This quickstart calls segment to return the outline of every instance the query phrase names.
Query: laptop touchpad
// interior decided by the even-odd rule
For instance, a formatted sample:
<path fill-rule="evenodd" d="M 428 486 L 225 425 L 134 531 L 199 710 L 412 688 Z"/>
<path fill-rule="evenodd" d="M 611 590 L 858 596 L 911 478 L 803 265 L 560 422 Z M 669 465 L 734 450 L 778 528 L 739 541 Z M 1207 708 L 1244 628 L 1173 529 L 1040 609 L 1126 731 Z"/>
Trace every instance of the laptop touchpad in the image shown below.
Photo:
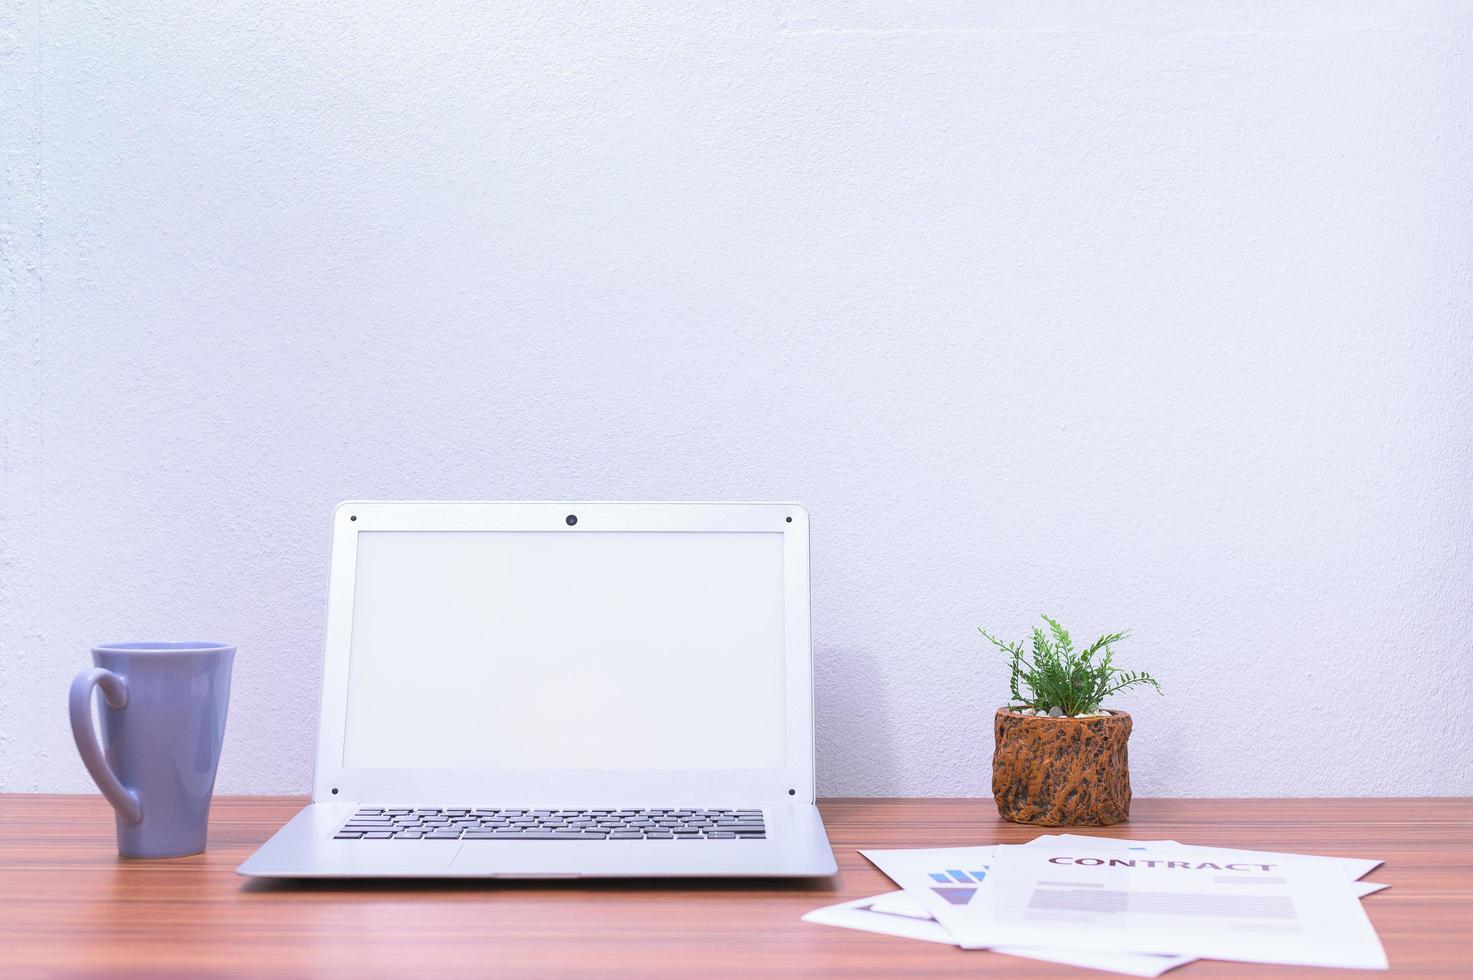
<path fill-rule="evenodd" d="M 451 865 L 451 873 L 458 875 L 480 874 L 487 875 L 524 875 L 529 877 L 590 876 L 621 873 L 629 867 L 634 843 L 610 840 L 522 842 L 483 840 L 465 840 Z"/>

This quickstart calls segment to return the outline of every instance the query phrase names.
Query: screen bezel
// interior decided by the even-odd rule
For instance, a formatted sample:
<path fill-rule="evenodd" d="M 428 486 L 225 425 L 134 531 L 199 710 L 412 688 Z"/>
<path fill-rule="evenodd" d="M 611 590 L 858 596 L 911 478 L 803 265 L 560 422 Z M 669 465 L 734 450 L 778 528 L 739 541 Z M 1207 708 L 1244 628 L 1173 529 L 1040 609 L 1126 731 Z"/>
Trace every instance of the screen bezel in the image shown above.
<path fill-rule="evenodd" d="M 314 801 L 402 802 L 417 805 L 714 805 L 778 799 L 811 803 L 815 797 L 808 514 L 800 505 L 765 503 L 481 502 L 420 502 L 348 501 L 334 511 L 320 722 L 313 790 Z M 785 676 L 785 760 L 782 768 L 746 770 L 464 770 L 347 768 L 343 764 L 358 535 L 361 531 L 550 531 L 574 534 L 586 531 L 777 531 L 783 533 Z M 574 526 L 565 522 L 570 513 L 578 518 Z"/>

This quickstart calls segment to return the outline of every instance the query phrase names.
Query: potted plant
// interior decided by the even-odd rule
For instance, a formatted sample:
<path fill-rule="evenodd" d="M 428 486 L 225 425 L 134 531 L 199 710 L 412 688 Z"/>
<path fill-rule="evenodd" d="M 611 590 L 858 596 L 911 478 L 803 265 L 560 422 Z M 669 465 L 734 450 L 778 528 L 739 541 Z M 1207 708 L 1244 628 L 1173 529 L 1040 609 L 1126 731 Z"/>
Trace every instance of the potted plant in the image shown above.
<path fill-rule="evenodd" d="M 1128 637 L 1128 632 L 1106 634 L 1078 652 L 1069 634 L 1055 619 L 1043 616 L 1048 628 L 1034 627 L 1030 652 L 1020 643 L 1005 643 L 983 629 L 982 635 L 1010 657 L 1010 705 L 996 711 L 992 787 L 999 814 L 1009 821 L 1048 826 L 1073 825 L 1104 826 L 1128 819 L 1131 796 L 1126 748 L 1133 721 L 1127 712 L 1102 709 L 1105 698 L 1137 685 L 1148 685 L 1160 692 L 1159 683 L 1145 672 L 1126 672 L 1113 664 L 1113 645 Z"/>

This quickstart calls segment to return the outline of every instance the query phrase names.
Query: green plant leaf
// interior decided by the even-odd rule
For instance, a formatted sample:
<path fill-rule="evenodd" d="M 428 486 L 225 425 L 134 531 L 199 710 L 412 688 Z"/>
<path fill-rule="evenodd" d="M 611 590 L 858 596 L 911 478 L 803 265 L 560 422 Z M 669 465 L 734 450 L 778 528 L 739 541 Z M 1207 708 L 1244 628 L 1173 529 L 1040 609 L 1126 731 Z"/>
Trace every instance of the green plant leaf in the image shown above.
<path fill-rule="evenodd" d="M 979 628 L 982 635 L 1010 659 L 1009 691 L 1011 703 L 1046 711 L 1056 706 L 1069 715 L 1096 712 L 1105 698 L 1140 685 L 1150 686 L 1162 693 L 1159 683 L 1146 672 L 1128 672 L 1115 667 L 1113 645 L 1128 638 L 1129 631 L 1105 634 L 1080 651 L 1076 651 L 1069 632 L 1053 618 L 1043 615 L 1047 628 L 1033 627 L 1031 638 L 1031 660 L 1021 642 L 1006 642 Z"/>

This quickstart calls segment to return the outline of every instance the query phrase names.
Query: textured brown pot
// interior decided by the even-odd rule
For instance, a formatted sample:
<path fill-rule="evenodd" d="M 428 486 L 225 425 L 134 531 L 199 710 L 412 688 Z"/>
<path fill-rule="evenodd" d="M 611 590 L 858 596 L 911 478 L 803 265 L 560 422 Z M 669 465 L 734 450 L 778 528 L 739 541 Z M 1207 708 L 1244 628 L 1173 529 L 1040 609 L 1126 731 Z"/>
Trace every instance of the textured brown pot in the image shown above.
<path fill-rule="evenodd" d="M 1128 769 L 1127 744 L 1132 725 L 1130 714 L 1114 710 L 1108 717 L 1084 719 L 1029 716 L 1001 708 L 996 712 L 992 788 L 1000 817 L 1015 822 L 1047 826 L 1104 826 L 1128 819 L 1131 794 Z"/>

